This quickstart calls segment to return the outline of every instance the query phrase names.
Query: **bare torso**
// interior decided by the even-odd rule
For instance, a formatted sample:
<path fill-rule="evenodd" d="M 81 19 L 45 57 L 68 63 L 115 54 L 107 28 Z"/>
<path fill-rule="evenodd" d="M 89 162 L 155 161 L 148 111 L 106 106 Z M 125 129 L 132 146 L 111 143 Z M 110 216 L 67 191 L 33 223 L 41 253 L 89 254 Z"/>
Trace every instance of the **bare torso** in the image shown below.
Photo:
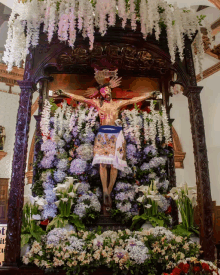
<path fill-rule="evenodd" d="M 96 102 L 96 104 L 98 108 L 97 108 L 98 110 L 101 123 L 101 125 L 115 125 L 115 120 L 117 120 L 119 115 L 120 108 L 119 101 L 103 101 L 102 107 L 101 105 L 100 107 L 100 103 L 97 99 Z"/>

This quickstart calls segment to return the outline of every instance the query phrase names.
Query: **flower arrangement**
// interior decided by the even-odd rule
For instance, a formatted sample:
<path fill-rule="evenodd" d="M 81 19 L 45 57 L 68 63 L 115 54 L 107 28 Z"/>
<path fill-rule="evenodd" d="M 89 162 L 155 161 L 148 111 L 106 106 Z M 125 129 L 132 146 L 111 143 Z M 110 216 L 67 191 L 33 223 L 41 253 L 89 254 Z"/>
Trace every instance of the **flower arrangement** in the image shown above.
<path fill-rule="evenodd" d="M 163 273 L 163 275 L 177 275 L 190 274 L 194 275 L 199 274 L 203 275 L 207 274 L 211 275 L 216 275 L 220 274 L 220 270 L 211 262 L 202 260 L 198 260 L 197 258 L 193 257 L 191 258 L 187 258 L 184 260 L 179 261 L 177 265 L 172 271 L 171 273 Z"/>
<path fill-rule="evenodd" d="M 189 242 L 187 238 L 183 238 L 175 235 L 170 231 L 162 227 L 157 227 L 150 230 L 136 231 L 131 231 L 127 229 L 123 231 L 106 231 L 102 233 L 98 231 L 80 231 L 77 233 L 72 230 L 68 230 L 63 228 L 55 228 L 43 237 L 41 242 L 34 241 L 31 246 L 22 259 L 24 264 L 32 263 L 43 269 L 53 271 L 53 269 L 64 268 L 67 270 L 67 274 L 78 274 L 81 272 L 87 273 L 95 270 L 100 266 L 104 266 L 113 270 L 114 274 L 118 274 L 122 270 L 125 274 L 134 272 L 138 273 L 140 270 L 146 274 L 156 274 L 159 269 L 163 271 L 169 271 L 173 269 L 180 260 L 194 256 L 199 254 L 200 246 L 194 243 Z"/>
<path fill-rule="evenodd" d="M 39 43 L 40 24 L 43 24 L 43 30 L 47 35 L 49 44 L 57 31 L 59 41 L 65 41 L 73 48 L 76 38 L 77 32 L 81 32 L 84 38 L 89 37 L 90 50 L 93 48 L 95 27 L 104 36 L 108 28 L 116 25 L 116 15 L 122 20 L 122 26 L 124 29 L 129 19 L 131 23 L 131 28 L 135 31 L 137 27 L 137 23 L 140 22 L 142 35 L 146 39 L 148 35 L 154 33 L 157 40 L 160 39 L 161 30 L 165 27 L 167 34 L 167 41 L 172 63 L 175 62 L 175 54 L 179 53 L 181 60 L 183 59 L 184 41 L 185 34 L 191 39 L 194 34 L 198 32 L 195 41 L 195 45 L 201 71 L 201 63 L 204 53 L 202 37 L 200 26 L 205 16 L 197 16 L 195 12 L 191 9 L 181 9 L 175 4 L 170 6 L 166 1 L 156 0 L 120 0 L 116 1 L 110 0 L 101 1 L 85 0 L 46 0 L 42 1 L 38 0 L 22 0 L 24 1 L 15 0 L 14 4 L 8 24 L 8 35 L 5 48 L 6 48 L 3 59 L 8 66 L 8 70 L 11 71 L 14 64 L 19 67 L 29 52 L 29 46 L 36 47 Z M 207 23 L 207 31 L 212 45 L 211 30 L 210 24 Z"/>
<path fill-rule="evenodd" d="M 93 157 L 93 146 L 95 136 L 99 127 L 99 119 L 96 109 L 81 104 L 76 108 L 69 107 L 65 101 L 60 107 L 53 107 L 54 103 L 46 100 L 42 114 L 41 127 L 43 142 L 35 164 L 36 172 L 34 180 L 35 184 L 33 190 L 35 194 L 45 199 L 42 214 L 42 219 L 50 219 L 53 226 L 63 225 L 69 223 L 75 224 L 78 228 L 82 227 L 82 221 L 91 222 L 97 217 L 100 210 L 100 206 L 101 192 L 99 187 L 101 184 L 98 171 L 98 167 L 91 165 Z M 128 166 L 124 172 L 120 172 L 112 196 L 113 203 L 112 218 L 123 220 L 124 223 L 131 223 L 133 217 L 139 214 L 138 206 L 143 212 L 143 207 L 137 201 L 138 195 L 135 191 L 137 186 L 144 185 L 149 185 L 154 181 L 160 194 L 166 194 L 169 183 L 167 179 L 167 159 L 172 153 L 170 130 L 165 109 L 159 112 L 155 110 L 155 102 L 151 101 L 151 108 L 148 112 L 143 112 L 136 108 L 132 110 L 124 110 L 121 115 L 124 134 L 127 144 L 127 160 Z M 72 189 L 65 190 L 65 195 L 62 193 L 65 188 L 70 188 L 68 183 L 69 177 L 81 184 L 78 187 L 75 197 L 70 199 L 68 192 L 72 194 Z M 68 202 L 71 207 L 71 214 L 69 209 L 65 210 L 60 207 Z M 151 131 L 151 135 L 145 135 Z M 62 214 L 66 211 L 69 214 Z M 78 195 L 78 190 L 82 191 Z M 152 129 L 155 127 L 154 134 Z"/>
<path fill-rule="evenodd" d="M 166 212 L 170 206 L 170 201 L 164 196 L 159 193 L 157 189 L 156 184 L 152 181 L 151 185 L 149 186 L 143 186 L 143 185 L 137 188 L 137 192 L 140 194 L 137 200 L 139 202 L 139 206 L 142 211 L 140 211 L 144 214 L 139 213 L 139 215 L 135 216 L 133 219 L 132 228 L 136 228 L 137 229 L 147 221 L 148 221 L 154 226 L 165 226 L 167 227 L 171 225 L 171 216 L 169 216 Z"/>
<path fill-rule="evenodd" d="M 177 226 L 176 230 L 186 234 L 192 234 L 188 232 L 192 232 L 198 235 L 200 234 L 194 224 L 194 209 L 197 204 L 197 196 L 196 187 L 190 187 L 186 184 L 183 185 L 179 187 L 175 187 L 171 189 L 169 194 L 167 195 L 172 198 L 173 198 L 176 203 L 181 215 L 182 220 L 181 224 Z"/>

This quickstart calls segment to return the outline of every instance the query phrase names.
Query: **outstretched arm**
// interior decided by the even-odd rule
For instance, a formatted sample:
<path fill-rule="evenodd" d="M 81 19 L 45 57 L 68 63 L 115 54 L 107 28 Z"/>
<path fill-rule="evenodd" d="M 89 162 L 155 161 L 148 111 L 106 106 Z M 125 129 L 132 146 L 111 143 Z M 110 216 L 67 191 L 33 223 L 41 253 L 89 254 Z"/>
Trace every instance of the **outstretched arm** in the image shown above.
<path fill-rule="evenodd" d="M 119 101 L 119 108 L 121 108 L 131 104 L 134 104 L 149 98 L 154 96 L 155 94 L 155 92 L 150 92 L 146 93 L 142 96 L 131 98 L 133 99 Z"/>
<path fill-rule="evenodd" d="M 86 98 L 86 97 L 78 95 L 75 94 L 62 91 L 63 93 L 64 94 L 71 98 L 72 99 L 76 100 L 77 101 L 89 104 L 95 106 L 93 107 L 97 107 L 96 100 Z M 88 91 L 90 89 L 89 87 Z"/>

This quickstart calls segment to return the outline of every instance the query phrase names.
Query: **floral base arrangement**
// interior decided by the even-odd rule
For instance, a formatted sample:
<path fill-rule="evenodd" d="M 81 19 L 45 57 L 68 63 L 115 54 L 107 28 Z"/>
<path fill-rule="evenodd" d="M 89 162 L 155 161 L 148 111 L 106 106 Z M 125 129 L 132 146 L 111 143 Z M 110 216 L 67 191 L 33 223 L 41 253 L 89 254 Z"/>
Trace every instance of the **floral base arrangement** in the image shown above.
<path fill-rule="evenodd" d="M 137 231 L 131 231 L 127 229 L 123 231 L 106 231 L 102 233 L 99 231 L 81 231 L 75 232 L 73 228 L 68 226 L 65 228 L 56 228 L 52 230 L 47 234 L 42 237 L 41 242 L 35 241 L 30 245 L 26 245 L 23 258 L 22 259 L 24 264 L 34 264 L 48 272 L 52 272 L 58 268 L 66 270 L 68 274 L 80 274 L 78 273 L 88 274 L 101 266 L 109 268 L 113 271 L 113 274 L 155 274 L 161 275 L 163 271 L 166 272 L 172 271 L 179 261 L 191 257 L 199 256 L 200 245 L 193 243 L 187 237 L 183 238 L 174 234 L 169 230 L 163 227 L 156 227 L 149 230 Z"/>

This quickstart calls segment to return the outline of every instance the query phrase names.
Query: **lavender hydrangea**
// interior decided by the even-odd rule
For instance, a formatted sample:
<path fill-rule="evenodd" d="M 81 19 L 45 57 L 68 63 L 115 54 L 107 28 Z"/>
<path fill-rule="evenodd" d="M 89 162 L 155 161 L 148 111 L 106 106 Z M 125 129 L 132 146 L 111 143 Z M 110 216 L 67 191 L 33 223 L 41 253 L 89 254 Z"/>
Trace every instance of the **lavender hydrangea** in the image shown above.
<path fill-rule="evenodd" d="M 52 155 L 48 157 L 46 156 L 44 156 L 40 163 L 40 165 L 42 168 L 49 169 L 53 167 L 53 163 L 54 159 L 55 159 L 53 155 Z"/>
<path fill-rule="evenodd" d="M 72 135 L 69 133 L 64 133 L 63 137 L 66 142 L 69 143 L 72 139 Z"/>
<path fill-rule="evenodd" d="M 85 161 L 91 160 L 93 157 L 93 146 L 90 144 L 87 143 L 80 145 L 76 150 L 77 153 L 80 158 Z"/>
<path fill-rule="evenodd" d="M 61 170 L 58 169 L 58 170 L 54 172 L 54 178 L 57 183 L 62 182 L 65 178 L 67 175 L 66 173 Z"/>
<path fill-rule="evenodd" d="M 52 230 L 47 234 L 47 242 L 48 246 L 50 244 L 56 245 L 55 246 L 59 244 L 60 242 L 65 240 L 67 235 L 67 230 L 63 228 L 62 229 L 60 228 L 56 228 Z"/>
<path fill-rule="evenodd" d="M 150 160 L 149 165 L 150 168 L 155 168 L 161 165 L 165 165 L 166 163 L 166 158 L 162 157 L 154 157 L 154 158 Z"/>
<path fill-rule="evenodd" d="M 147 163 L 143 163 L 141 167 L 139 168 L 143 171 L 146 170 L 150 170 L 150 165 Z"/>
<path fill-rule="evenodd" d="M 53 203 L 56 199 L 56 195 L 53 190 L 44 190 L 45 196 L 46 194 L 45 198 L 48 203 Z"/>
<path fill-rule="evenodd" d="M 120 211 L 126 213 L 124 212 L 129 212 L 130 211 L 132 206 L 130 202 L 128 202 L 124 204 L 122 203 L 118 203 L 116 204 L 116 208 L 120 210 Z"/>
<path fill-rule="evenodd" d="M 76 138 L 78 134 L 78 127 L 76 126 L 72 128 L 72 134 L 74 138 Z"/>
<path fill-rule="evenodd" d="M 81 239 L 76 238 L 78 237 L 72 236 L 69 238 L 69 242 L 70 244 L 67 248 L 66 246 L 67 250 L 74 251 L 82 251 L 85 244 L 85 242 Z"/>
<path fill-rule="evenodd" d="M 147 154 L 151 153 L 153 155 L 151 156 L 156 156 L 157 154 L 157 150 L 154 146 L 150 145 L 144 148 L 144 153 Z"/>
<path fill-rule="evenodd" d="M 132 259 L 138 264 L 143 264 L 148 257 L 149 259 L 149 252 L 148 248 L 144 245 L 144 243 L 137 241 L 138 242 L 134 245 L 128 245 L 127 248 L 128 252 L 129 250 L 129 255 L 131 259 Z"/>
<path fill-rule="evenodd" d="M 65 171 L 67 169 L 68 163 L 68 159 L 60 159 L 58 163 L 57 168 L 62 171 Z"/>
<path fill-rule="evenodd" d="M 128 159 L 134 158 L 133 157 L 136 153 L 137 150 L 135 145 L 131 144 L 128 144 L 126 150 L 126 154 Z"/>
<path fill-rule="evenodd" d="M 50 218 L 54 218 L 56 216 L 57 212 L 57 207 L 54 203 L 50 204 L 51 203 L 44 205 L 44 209 L 43 210 L 42 215 L 44 219 Z"/>
<path fill-rule="evenodd" d="M 73 212 L 81 218 L 83 218 L 86 214 L 86 209 L 90 207 L 89 206 L 83 203 L 80 203 L 76 205 L 74 210 L 75 211 Z"/>
<path fill-rule="evenodd" d="M 86 161 L 79 159 L 75 159 L 71 162 L 70 171 L 73 174 L 79 175 L 84 173 L 86 169 L 87 164 Z"/>
<path fill-rule="evenodd" d="M 131 184 L 122 182 L 117 182 L 114 189 L 116 192 L 121 190 L 124 191 L 134 188 L 133 187 Z"/>
<path fill-rule="evenodd" d="M 80 138 L 82 142 L 88 143 L 92 143 L 94 140 L 95 139 L 95 135 L 93 131 L 91 130 L 93 129 L 89 129 L 86 134 L 86 136 L 85 136 L 82 134 L 80 134 Z"/>
<path fill-rule="evenodd" d="M 52 154 L 56 154 L 56 143 L 49 139 L 47 140 L 45 141 L 47 142 L 42 143 L 41 147 L 41 151 L 46 152 L 52 152 Z"/>
<path fill-rule="evenodd" d="M 90 188 L 90 187 L 89 183 L 85 182 L 81 182 L 77 189 L 77 194 L 83 195 L 83 194 L 88 192 Z"/>

